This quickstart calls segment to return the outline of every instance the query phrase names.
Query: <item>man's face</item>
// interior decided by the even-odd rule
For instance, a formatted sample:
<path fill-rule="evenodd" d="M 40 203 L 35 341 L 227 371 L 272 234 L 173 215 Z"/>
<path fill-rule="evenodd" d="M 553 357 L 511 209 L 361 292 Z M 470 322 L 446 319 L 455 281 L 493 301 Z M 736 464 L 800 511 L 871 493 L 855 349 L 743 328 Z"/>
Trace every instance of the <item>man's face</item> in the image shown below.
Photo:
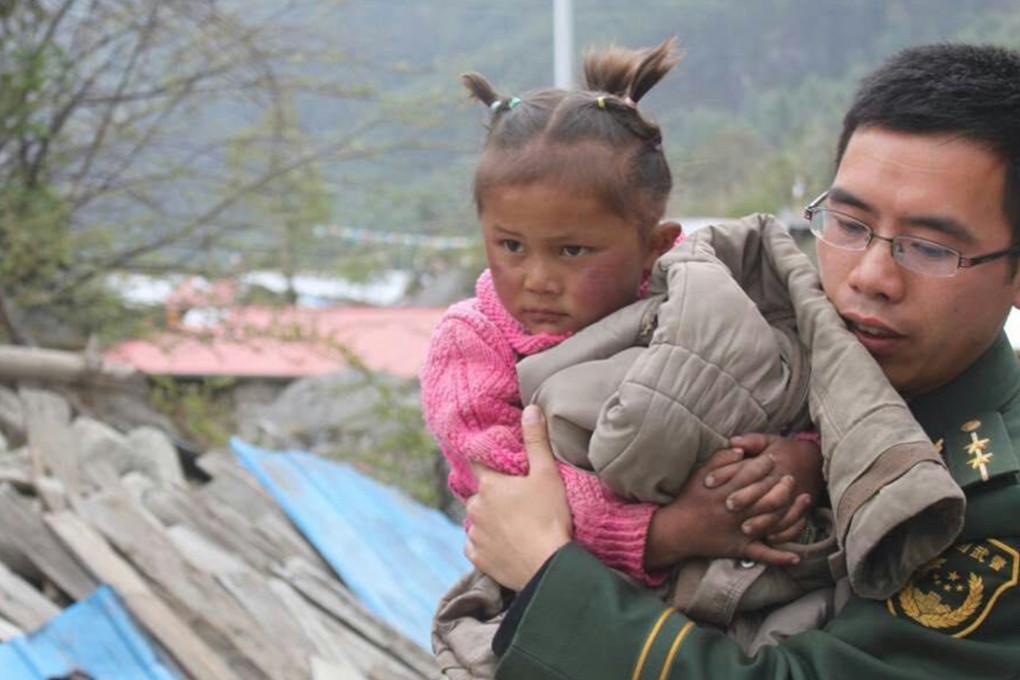
<path fill-rule="evenodd" d="M 848 326 L 876 359 L 896 389 L 907 398 L 930 391 L 957 376 L 991 345 L 1012 305 L 1020 304 L 1020 276 L 1011 277 L 1009 257 L 961 270 L 953 277 L 941 278 L 908 271 L 893 261 L 889 243 L 875 239 L 864 252 L 846 251 L 818 242 L 822 285 Z M 976 143 L 946 135 L 920 135 L 864 127 L 853 134 L 838 168 L 826 205 L 868 223 L 878 236 L 914 235 L 957 249 L 965 258 L 1010 247 L 1012 231 L 1003 209 L 1005 166 L 995 155 Z"/>

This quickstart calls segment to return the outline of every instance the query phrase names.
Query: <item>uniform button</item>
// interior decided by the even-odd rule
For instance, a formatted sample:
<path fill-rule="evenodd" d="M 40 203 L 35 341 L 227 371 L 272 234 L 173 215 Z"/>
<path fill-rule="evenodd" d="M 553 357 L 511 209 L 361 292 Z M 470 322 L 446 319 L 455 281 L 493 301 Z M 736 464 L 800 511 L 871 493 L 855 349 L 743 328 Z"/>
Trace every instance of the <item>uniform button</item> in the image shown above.
<path fill-rule="evenodd" d="M 747 559 L 743 559 L 739 561 L 739 565 L 741 568 L 748 569 L 756 567 L 758 563 L 756 561 Z"/>

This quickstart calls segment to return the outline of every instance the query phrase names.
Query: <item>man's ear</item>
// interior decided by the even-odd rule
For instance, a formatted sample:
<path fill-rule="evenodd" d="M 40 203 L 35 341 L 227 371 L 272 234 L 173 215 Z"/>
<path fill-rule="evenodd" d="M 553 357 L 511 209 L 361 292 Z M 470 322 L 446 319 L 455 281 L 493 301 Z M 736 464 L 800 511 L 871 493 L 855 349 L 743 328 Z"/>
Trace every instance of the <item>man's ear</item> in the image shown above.
<path fill-rule="evenodd" d="M 646 268 L 650 270 L 655 261 L 660 256 L 672 248 L 676 240 L 683 232 L 681 224 L 677 221 L 673 219 L 663 219 L 653 228 L 649 238 L 648 258 L 645 264 Z"/>

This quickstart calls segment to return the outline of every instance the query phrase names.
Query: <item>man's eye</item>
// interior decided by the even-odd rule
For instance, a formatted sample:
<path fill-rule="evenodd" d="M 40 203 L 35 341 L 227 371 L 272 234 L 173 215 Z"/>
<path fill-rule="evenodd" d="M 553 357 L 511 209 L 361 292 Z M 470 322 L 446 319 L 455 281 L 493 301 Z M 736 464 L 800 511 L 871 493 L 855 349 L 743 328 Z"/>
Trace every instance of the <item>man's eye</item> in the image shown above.
<path fill-rule="evenodd" d="M 951 250 L 944 246 L 931 242 L 920 240 L 912 240 L 901 239 L 901 247 L 906 253 L 912 257 L 930 260 L 942 260 L 948 258 L 955 258 L 956 254 Z"/>
<path fill-rule="evenodd" d="M 586 254 L 590 252 L 590 248 L 585 246 L 577 245 L 568 245 L 561 248 L 561 253 L 568 257 L 577 257 Z"/>
<path fill-rule="evenodd" d="M 523 244 L 517 240 L 509 239 L 504 239 L 500 241 L 500 245 L 507 251 L 511 253 L 519 253 L 523 251 Z"/>
<path fill-rule="evenodd" d="M 830 224 L 847 236 L 852 237 L 857 237 L 866 236 L 870 230 L 869 228 L 861 223 L 832 214 Z"/>

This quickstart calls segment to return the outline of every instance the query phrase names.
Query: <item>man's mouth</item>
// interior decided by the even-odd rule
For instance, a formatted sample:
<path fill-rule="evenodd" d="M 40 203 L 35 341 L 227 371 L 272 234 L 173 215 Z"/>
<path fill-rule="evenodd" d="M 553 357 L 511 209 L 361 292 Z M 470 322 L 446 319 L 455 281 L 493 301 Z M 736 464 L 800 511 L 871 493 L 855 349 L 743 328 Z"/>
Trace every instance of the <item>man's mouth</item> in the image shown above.
<path fill-rule="evenodd" d="M 874 318 L 856 317 L 851 315 L 844 317 L 848 328 L 867 349 L 874 355 L 880 355 L 889 354 L 898 350 L 906 339 L 906 336 L 896 331 Z"/>
<path fill-rule="evenodd" d="M 892 331 L 885 327 L 864 323 L 859 323 L 852 321 L 847 321 L 851 330 L 878 338 L 896 338 L 900 336 Z"/>

